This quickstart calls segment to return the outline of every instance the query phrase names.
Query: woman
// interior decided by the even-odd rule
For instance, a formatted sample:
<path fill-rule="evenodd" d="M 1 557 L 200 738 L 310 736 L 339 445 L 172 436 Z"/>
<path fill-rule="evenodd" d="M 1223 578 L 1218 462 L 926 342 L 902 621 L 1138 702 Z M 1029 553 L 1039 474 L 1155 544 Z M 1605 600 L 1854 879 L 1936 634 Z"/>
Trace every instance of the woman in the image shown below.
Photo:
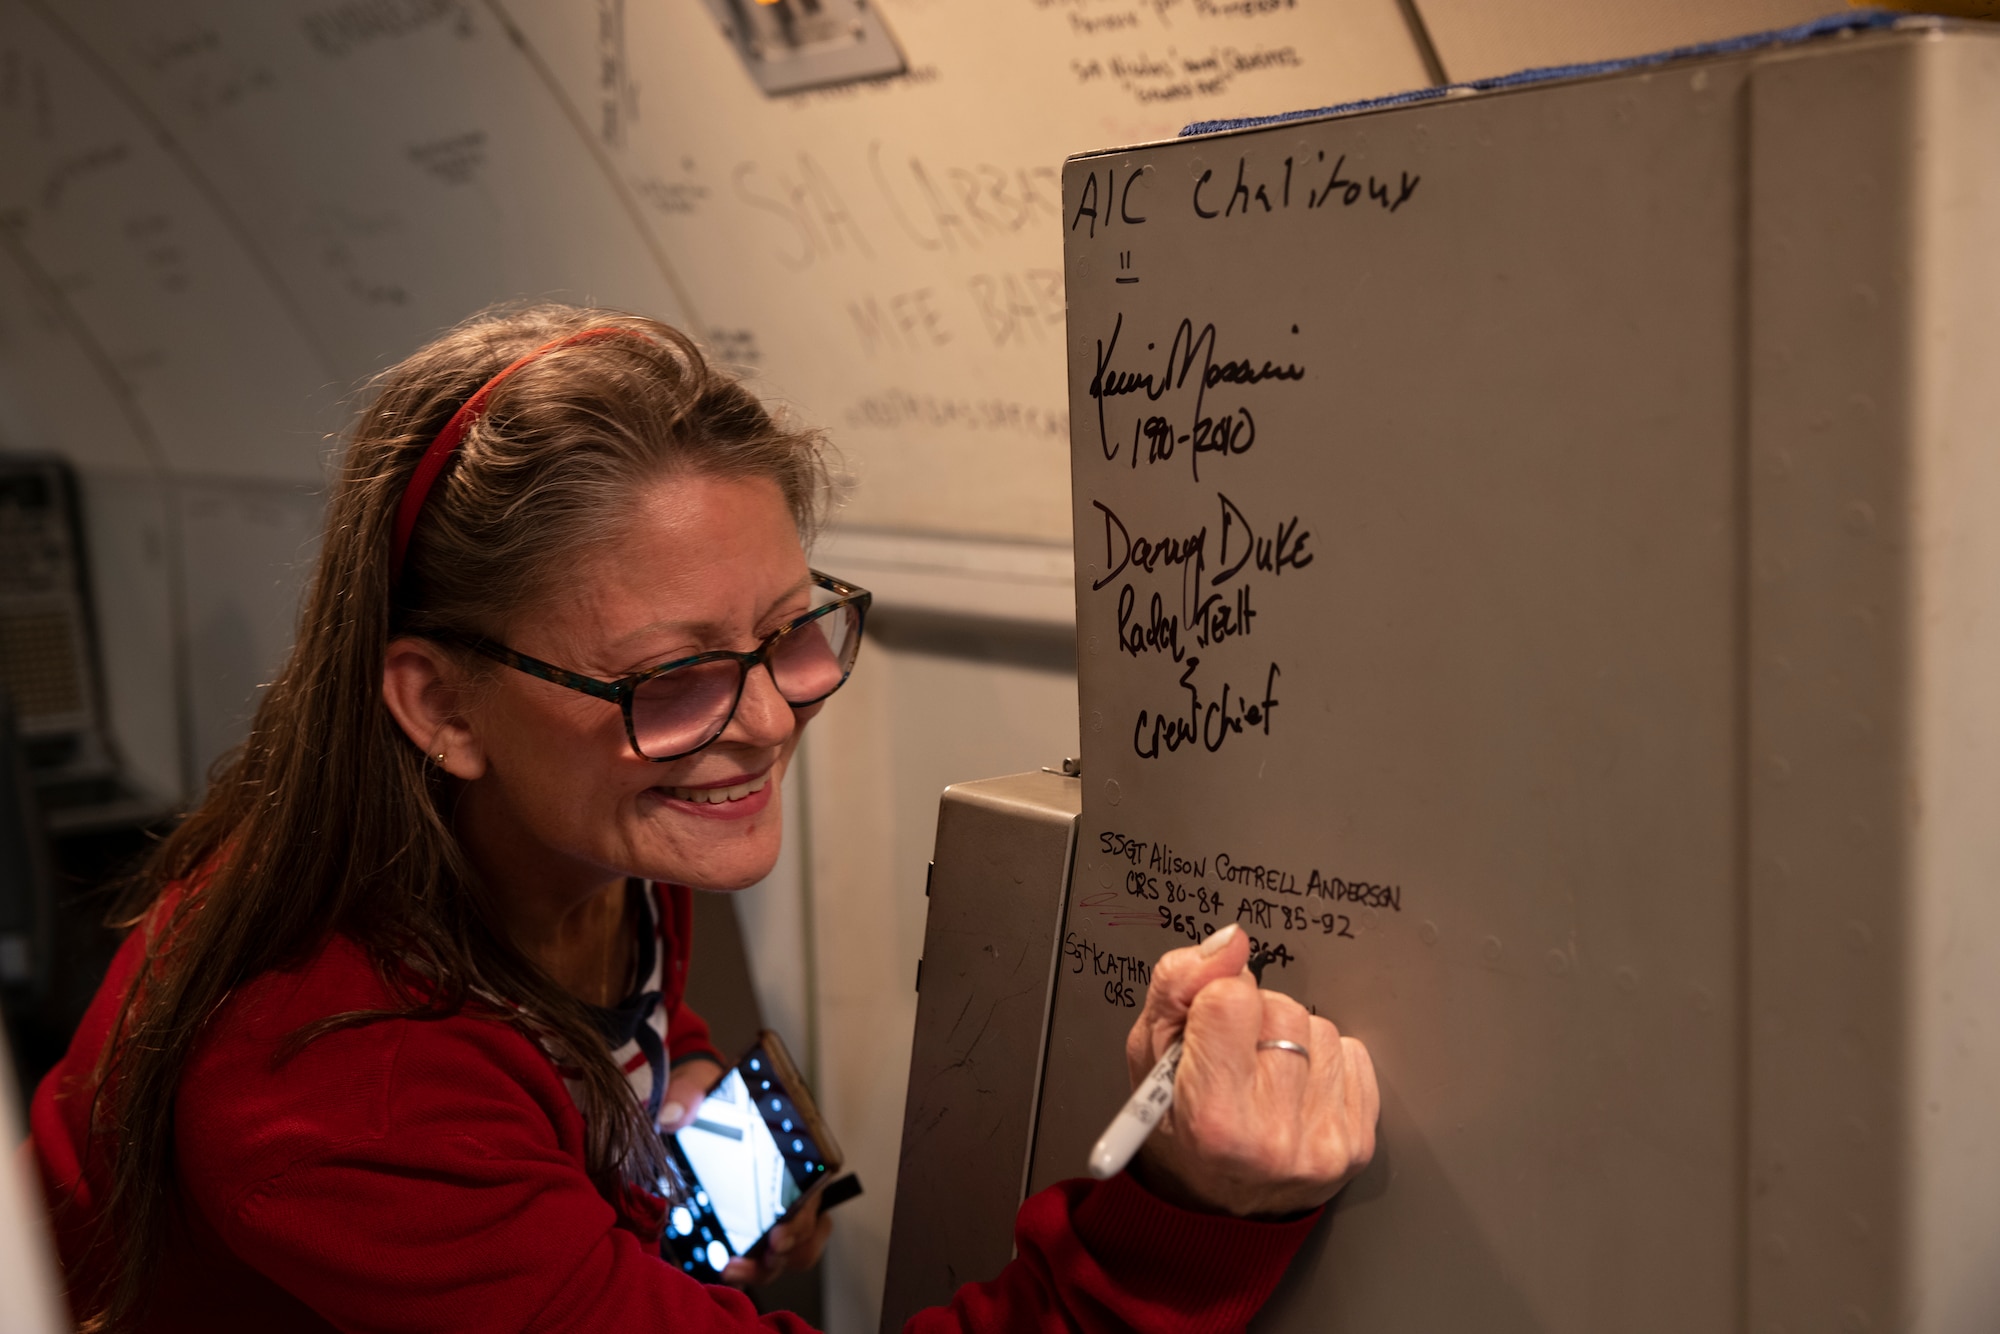
<path fill-rule="evenodd" d="M 74 1308 L 97 1329 L 752 1329 L 759 1319 L 739 1292 L 700 1285 L 658 1258 L 664 1166 L 656 1128 L 682 1125 L 722 1070 L 699 1019 L 679 1003 L 688 949 L 688 889 L 737 890 L 765 876 L 779 851 L 781 781 L 803 728 L 850 671 L 868 595 L 808 569 L 804 554 L 824 491 L 817 437 L 784 428 L 672 328 L 624 314 L 545 306 L 473 319 L 383 375 L 346 452 L 292 656 L 199 808 L 162 845 L 136 889 L 132 930 L 64 1061 L 38 1089 L 31 1118 Z M 1174 1116 L 1130 1176 L 1052 1188 L 1021 1209 L 1019 1257 L 1002 1275 L 914 1322 L 922 1328 L 1234 1328 L 1261 1304 L 1320 1207 L 1372 1153 L 1375 1084 L 1361 1047 L 1248 979 L 1241 932 L 1163 958 L 1127 1053 L 1135 1076 L 1186 1026 Z M 762 1264 L 736 1261 L 729 1276 L 743 1282 L 816 1257 L 828 1224 L 806 1216 L 785 1229 Z"/>

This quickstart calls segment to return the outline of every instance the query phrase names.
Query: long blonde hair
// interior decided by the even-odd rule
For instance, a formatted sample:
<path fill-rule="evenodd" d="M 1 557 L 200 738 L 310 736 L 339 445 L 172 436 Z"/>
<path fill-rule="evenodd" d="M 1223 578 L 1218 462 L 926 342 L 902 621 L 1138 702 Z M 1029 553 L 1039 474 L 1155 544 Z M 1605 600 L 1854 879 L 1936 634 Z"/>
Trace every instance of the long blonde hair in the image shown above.
<path fill-rule="evenodd" d="M 324 536 L 288 662 L 259 702 L 246 742 L 216 766 L 205 799 L 156 851 L 120 906 L 124 922 L 145 932 L 146 955 L 98 1064 L 92 1134 L 108 1137 L 112 1178 L 98 1236 L 116 1276 L 107 1292 L 73 1294 L 96 1329 L 123 1327 L 143 1302 L 175 1210 L 174 1104 L 181 1073 L 203 1028 L 232 990 L 263 973 L 302 961 L 340 932 L 365 947 L 400 1008 L 332 1016 L 293 1036 L 293 1050 L 334 1029 L 396 1016 L 452 1014 L 477 997 L 498 998 L 493 1014 L 531 1029 L 577 1075 L 591 1177 L 606 1196 L 660 1175 L 661 1145 L 581 1003 L 556 985 L 506 937 L 450 829 L 451 785 L 400 732 L 380 697 L 385 648 L 395 635 L 449 630 L 489 634 L 558 591 L 558 578 L 612 530 L 642 483 L 675 473 L 772 478 L 808 539 L 822 507 L 827 479 L 818 435 L 784 426 L 733 377 L 711 366 L 686 336 L 659 322 L 610 311 L 543 305 L 483 312 L 377 377 L 350 436 L 328 506 Z M 458 407 L 502 367 L 538 345 L 598 325 L 638 333 L 554 349 L 503 381 L 423 507 L 399 580 L 391 574 L 392 517 L 419 457 Z"/>

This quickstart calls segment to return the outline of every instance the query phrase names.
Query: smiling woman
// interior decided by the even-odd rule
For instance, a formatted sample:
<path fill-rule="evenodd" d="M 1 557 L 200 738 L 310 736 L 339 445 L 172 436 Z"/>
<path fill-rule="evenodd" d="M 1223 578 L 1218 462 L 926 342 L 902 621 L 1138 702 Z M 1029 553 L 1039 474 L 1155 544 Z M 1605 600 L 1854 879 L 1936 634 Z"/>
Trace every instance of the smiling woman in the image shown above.
<path fill-rule="evenodd" d="M 659 1258 L 660 1228 L 676 1191 L 659 1136 L 687 1124 L 722 1072 L 702 1021 L 681 1003 L 694 889 L 739 890 L 770 872 L 782 838 L 781 782 L 803 729 L 854 668 L 870 595 L 805 562 L 825 483 L 817 435 L 785 427 L 671 327 L 624 314 L 546 306 L 479 316 L 383 375 L 350 440 L 292 657 L 262 700 L 248 740 L 133 886 L 130 934 L 64 1061 L 38 1089 L 31 1119 L 74 1306 L 88 1329 L 597 1329 L 754 1327 L 759 1317 L 739 1293 L 703 1286 Z M 1162 959 L 1127 1058 L 1138 1063 L 1185 1026 L 1182 1101 L 1133 1177 L 1053 1188 L 1022 1209 L 1019 1262 L 916 1323 L 935 1328 L 1233 1328 L 1264 1299 L 1320 1205 L 1370 1154 L 1376 1095 L 1365 1052 L 1293 1003 L 1249 983 L 1240 931 Z M 723 1276 L 741 1284 L 814 1262 L 830 1225 L 807 1207 Z M 1273 1041 L 1308 1061 L 1264 1062 Z"/>

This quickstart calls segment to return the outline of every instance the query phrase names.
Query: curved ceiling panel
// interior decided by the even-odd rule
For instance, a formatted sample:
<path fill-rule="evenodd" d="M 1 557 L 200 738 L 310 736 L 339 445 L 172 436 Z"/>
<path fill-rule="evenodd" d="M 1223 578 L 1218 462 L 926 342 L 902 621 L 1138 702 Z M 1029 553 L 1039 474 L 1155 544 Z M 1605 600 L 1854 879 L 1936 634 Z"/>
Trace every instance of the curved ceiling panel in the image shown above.
<path fill-rule="evenodd" d="M 685 319 L 660 255 L 632 218 L 564 106 L 488 11 L 452 0 L 260 0 L 256 3 L 155 3 L 98 0 L 63 5 L 64 21 L 164 132 L 231 215 L 244 244 L 302 317 L 338 379 L 346 383 L 405 353 L 432 333 L 495 300 L 536 296 L 602 300 Z"/>
<path fill-rule="evenodd" d="M 30 166 L 6 174 L 26 237 L 129 379 L 176 472 L 311 479 L 347 387 L 437 330 L 492 300 L 548 295 L 625 305 L 687 324 L 725 357 L 760 368 L 767 388 L 831 429 L 861 480 L 850 518 L 877 527 L 1064 541 L 1067 480 L 1058 164 L 1072 150 L 1169 135 L 1188 120 L 1385 92 L 1425 80 L 1397 0 L 1335 0 L 1312 6 L 1208 0 L 1036 0 L 971 7 L 907 0 L 882 6 L 911 67 L 891 80 L 779 98 L 763 96 L 700 4 L 593 0 L 531 5 L 500 0 L 12 0 L 1 12 L 53 115 L 17 110 L 10 127 Z"/>
<path fill-rule="evenodd" d="M 15 262 L 49 302 L 61 304 L 78 338 L 102 357 L 93 373 L 115 377 L 159 449 L 155 463 L 175 470 L 317 480 L 329 370 L 308 344 L 302 325 L 244 251 L 224 215 L 178 162 L 170 146 L 62 30 L 33 6 L 0 4 L 0 159 L 0 205 Z M 79 459 L 95 459 L 97 446 L 79 443 Z M 36 376 L 16 366 L 16 379 L 31 382 Z"/>

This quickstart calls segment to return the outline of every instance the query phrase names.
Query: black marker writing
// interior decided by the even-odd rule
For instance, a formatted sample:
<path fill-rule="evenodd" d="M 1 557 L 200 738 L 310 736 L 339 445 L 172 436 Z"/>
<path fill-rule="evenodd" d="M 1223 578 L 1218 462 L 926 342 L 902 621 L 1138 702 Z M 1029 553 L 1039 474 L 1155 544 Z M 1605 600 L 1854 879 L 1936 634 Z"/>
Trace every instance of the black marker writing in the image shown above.
<path fill-rule="evenodd" d="M 1163 745 L 1168 754 L 1197 744 L 1210 753 L 1217 752 L 1232 738 L 1253 729 L 1269 736 L 1271 717 L 1280 702 L 1275 693 L 1275 684 L 1282 672 L 1276 662 L 1270 663 L 1261 699 L 1240 694 L 1225 680 L 1219 696 L 1205 700 L 1193 677 L 1202 659 L 1191 656 L 1178 682 L 1190 696 L 1185 713 L 1139 711 L 1133 737 L 1134 752 L 1141 758 L 1160 759 Z"/>
<path fill-rule="evenodd" d="M 1254 569 L 1276 575 L 1288 568 L 1303 568 L 1312 563 L 1313 555 L 1305 549 L 1312 533 L 1300 528 L 1297 515 L 1281 524 L 1270 537 L 1257 537 L 1245 513 L 1225 496 L 1218 492 L 1222 508 L 1220 551 L 1216 559 L 1222 567 L 1212 580 L 1215 587 L 1226 583 L 1254 559 Z M 1241 554 L 1231 564 L 1232 537 Z"/>
<path fill-rule="evenodd" d="M 1063 954 L 1072 965 L 1069 971 L 1074 974 L 1089 973 L 1104 980 L 1103 993 L 1106 1002 L 1122 1008 L 1134 1008 L 1136 1001 L 1135 988 L 1149 986 L 1151 978 L 1151 965 L 1140 956 L 1117 953 L 1103 948 L 1073 931 L 1065 933 Z"/>
<path fill-rule="evenodd" d="M 1363 197 L 1364 185 L 1363 180 L 1346 178 L 1341 174 L 1347 155 L 1343 154 L 1336 158 L 1325 186 L 1316 192 L 1308 190 L 1307 204 L 1310 209 L 1322 208 L 1337 197 L 1343 207 L 1351 207 Z M 1393 202 L 1389 182 L 1385 179 L 1380 181 L 1371 173 L 1365 177 L 1365 196 L 1393 214 L 1413 195 L 1422 177 L 1400 172 Z M 1317 155 L 1322 162 L 1326 154 L 1322 152 Z"/>
<path fill-rule="evenodd" d="M 1256 440 L 1255 418 L 1246 406 L 1210 415 L 1207 410 L 1208 392 L 1222 385 L 1249 387 L 1268 381 L 1297 381 L 1305 378 L 1306 368 L 1296 363 L 1252 358 L 1218 359 L 1217 330 L 1212 321 L 1197 331 L 1191 318 L 1181 319 L 1163 361 L 1130 369 L 1114 365 L 1122 332 L 1123 312 L 1117 316 L 1109 339 L 1097 342 L 1095 371 L 1088 391 L 1097 404 L 1101 447 L 1106 461 L 1115 459 L 1124 442 L 1112 443 L 1107 402 L 1139 394 L 1150 405 L 1193 384 L 1192 411 L 1185 420 L 1167 412 L 1137 413 L 1133 420 L 1130 466 L 1138 467 L 1143 439 L 1146 463 L 1170 460 L 1181 445 L 1191 446 L 1190 463 L 1193 478 L 1198 481 L 1201 454 L 1239 455 L 1248 451 Z M 1157 351 L 1156 344 L 1147 344 L 1147 351 Z"/>
<path fill-rule="evenodd" d="M 1246 898 L 1240 901 L 1234 919 L 1251 926 L 1267 929 L 1300 932 L 1315 928 L 1323 934 L 1353 939 L 1352 920 L 1348 915 L 1326 911 L 1315 912 L 1306 907 L 1282 904 L 1259 898 Z"/>
<path fill-rule="evenodd" d="M 1206 525 L 1189 535 L 1134 536 L 1119 515 L 1101 500 L 1091 503 L 1104 517 L 1105 551 L 1103 573 L 1092 582 L 1093 591 L 1101 590 L 1131 570 L 1151 574 L 1162 565 L 1182 567 L 1181 598 L 1171 611 L 1159 593 L 1152 594 L 1142 611 L 1134 584 L 1127 582 L 1118 589 L 1117 641 L 1121 649 L 1136 657 L 1154 651 L 1182 661 L 1182 629 L 1191 631 L 1195 645 L 1206 648 L 1251 632 L 1257 613 L 1247 579 L 1225 593 L 1209 592 L 1251 572 L 1281 577 L 1285 571 L 1307 568 L 1316 555 L 1308 549 L 1313 533 L 1302 527 L 1299 516 L 1290 517 L 1259 536 L 1249 515 L 1225 494 L 1217 491 L 1220 513 L 1219 571 L 1204 584 L 1211 531 Z"/>
<path fill-rule="evenodd" d="M 1086 236 L 1093 239 L 1100 222 L 1107 227 L 1117 223 L 1140 226 L 1148 220 L 1143 214 L 1135 213 L 1132 197 L 1133 188 L 1143 177 L 1148 168 L 1142 166 L 1129 170 L 1121 190 L 1118 184 L 1116 167 L 1106 168 L 1105 183 L 1101 203 L 1096 171 L 1087 175 L 1069 226 L 1071 232 L 1088 219 Z"/>
<path fill-rule="evenodd" d="M 1295 159 L 1290 155 L 1282 160 L 1282 178 L 1268 181 L 1251 173 L 1248 156 L 1239 157 L 1233 183 L 1225 176 L 1219 182 L 1213 169 L 1204 169 L 1193 185 L 1190 202 L 1195 215 L 1206 220 L 1265 215 L 1292 208 Z M 1348 209 L 1366 199 L 1392 215 L 1413 197 L 1422 177 L 1399 169 L 1394 178 L 1364 172 L 1351 177 L 1344 174 L 1347 154 L 1337 155 L 1322 186 L 1304 190 L 1304 207 L 1309 211 L 1322 209 L 1335 202 Z M 1316 154 L 1315 165 L 1325 162 L 1324 151 Z"/>

